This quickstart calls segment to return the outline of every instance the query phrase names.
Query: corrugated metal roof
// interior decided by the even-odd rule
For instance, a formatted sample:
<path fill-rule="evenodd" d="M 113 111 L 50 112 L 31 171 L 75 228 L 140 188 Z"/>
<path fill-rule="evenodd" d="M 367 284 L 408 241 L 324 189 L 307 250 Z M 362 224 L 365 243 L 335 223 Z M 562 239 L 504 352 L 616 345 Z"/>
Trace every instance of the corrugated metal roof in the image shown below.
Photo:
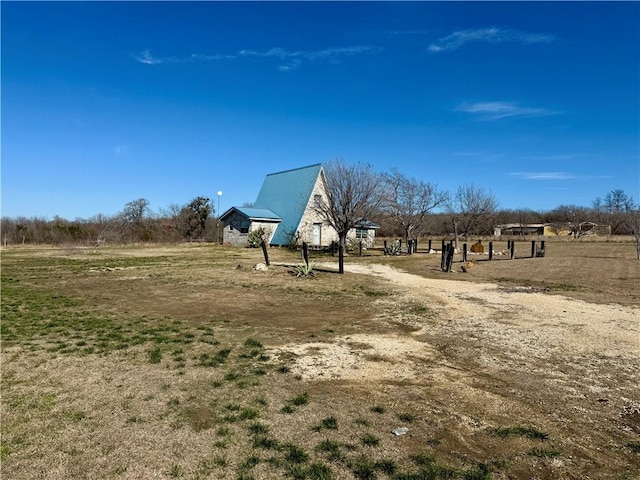
<path fill-rule="evenodd" d="M 283 220 L 278 226 L 271 241 L 272 244 L 281 245 L 287 244 L 290 239 L 290 235 L 294 234 L 297 230 L 318 178 L 322 169 L 322 164 L 316 164 L 308 166 L 276 173 L 268 174 L 265 179 L 254 205 L 256 209 L 269 209 Z"/>
<path fill-rule="evenodd" d="M 220 218 L 223 220 L 233 213 L 235 211 L 240 213 L 249 219 L 256 220 L 268 220 L 279 221 L 282 219 L 276 214 L 269 209 L 265 209 L 242 207 L 233 207 L 226 211 Z"/>
<path fill-rule="evenodd" d="M 278 220 L 282 218 L 269 209 L 257 208 L 252 208 L 238 207 L 237 210 L 251 219 L 261 219 Z"/>

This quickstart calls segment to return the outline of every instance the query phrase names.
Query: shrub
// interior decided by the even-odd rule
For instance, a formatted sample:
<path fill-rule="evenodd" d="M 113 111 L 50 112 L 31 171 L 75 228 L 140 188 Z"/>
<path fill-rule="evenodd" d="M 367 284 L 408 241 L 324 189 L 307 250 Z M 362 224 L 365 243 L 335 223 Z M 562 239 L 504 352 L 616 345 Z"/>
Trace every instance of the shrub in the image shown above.
<path fill-rule="evenodd" d="M 261 227 L 255 230 L 254 230 L 248 234 L 247 241 L 249 248 L 256 248 L 260 247 L 265 240 L 266 233 L 264 229 Z"/>

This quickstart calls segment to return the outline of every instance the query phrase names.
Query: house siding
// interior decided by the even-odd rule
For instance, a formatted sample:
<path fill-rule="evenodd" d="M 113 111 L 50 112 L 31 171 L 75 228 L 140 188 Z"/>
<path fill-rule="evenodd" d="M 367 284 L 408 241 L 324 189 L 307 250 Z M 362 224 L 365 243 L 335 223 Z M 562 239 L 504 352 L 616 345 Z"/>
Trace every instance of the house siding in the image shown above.
<path fill-rule="evenodd" d="M 337 241 L 338 237 L 336 231 L 327 223 L 324 221 L 315 209 L 317 195 L 322 201 L 327 202 L 328 200 L 322 174 L 319 174 L 314 185 L 313 189 L 306 206 L 301 220 L 297 230 L 300 238 L 300 243 L 305 242 L 310 245 L 319 246 L 329 246 L 333 241 Z M 321 237 L 319 244 L 314 244 L 314 224 L 321 224 Z"/>
<path fill-rule="evenodd" d="M 223 233 L 223 240 L 225 244 L 236 246 L 246 246 L 249 233 L 262 228 L 268 235 L 268 241 L 270 241 L 274 233 L 278 222 L 260 221 L 251 220 L 237 211 L 225 219 L 225 225 Z"/>
<path fill-rule="evenodd" d="M 358 245 L 361 240 L 363 245 L 366 248 L 373 248 L 375 245 L 375 239 L 376 229 L 351 229 L 347 236 L 347 241 L 353 245 Z M 363 238 L 358 238 L 357 231 L 362 230 L 363 232 Z"/>

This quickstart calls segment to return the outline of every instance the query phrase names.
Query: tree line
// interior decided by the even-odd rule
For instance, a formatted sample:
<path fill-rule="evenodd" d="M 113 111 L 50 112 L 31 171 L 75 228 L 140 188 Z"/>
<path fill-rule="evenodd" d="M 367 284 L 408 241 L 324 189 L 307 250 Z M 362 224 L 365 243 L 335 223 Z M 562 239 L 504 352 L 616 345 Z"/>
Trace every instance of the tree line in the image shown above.
<path fill-rule="evenodd" d="M 324 165 L 324 172 L 327 190 L 327 199 L 319 202 L 315 207 L 317 213 L 337 231 L 339 239 L 339 272 L 344 273 L 343 261 L 348 231 L 356 227 L 363 219 L 379 221 L 381 225 L 379 236 L 403 236 L 407 243 L 426 235 L 454 235 L 457 249 L 459 236 L 482 235 L 492 235 L 495 224 L 504 223 L 515 223 L 523 226 L 530 223 L 569 223 L 576 225 L 584 221 L 600 220 L 611 224 L 611 232 L 615 234 L 634 234 L 637 253 L 640 260 L 640 209 L 634 202 L 632 197 L 619 188 L 593 201 L 591 208 L 562 205 L 549 212 L 536 212 L 525 209 L 515 210 L 499 210 L 498 200 L 491 191 L 470 183 L 459 187 L 455 192 L 442 191 L 434 184 L 407 176 L 396 170 L 386 173 L 377 173 L 367 164 L 349 165 L 340 160 L 335 160 Z"/>
<path fill-rule="evenodd" d="M 99 245 L 103 243 L 123 244 L 145 242 L 170 243 L 185 241 L 213 241 L 216 237 L 218 225 L 214 217 L 215 211 L 209 198 L 198 196 L 184 206 L 173 204 L 159 212 L 152 212 L 148 199 L 140 198 L 126 203 L 122 211 L 112 216 L 98 214 L 86 219 L 69 220 L 56 216 L 51 220 L 38 217 L 18 217 L 10 218 L 2 217 L 1 222 L 2 240 L 4 244 L 80 244 Z"/>
<path fill-rule="evenodd" d="M 612 235 L 631 235 L 639 233 L 639 207 L 630 195 L 619 188 L 594 199 L 591 206 L 560 205 L 550 211 L 536 211 L 528 209 L 503 209 L 491 191 L 471 183 L 459 186 L 454 192 L 440 190 L 435 184 L 408 176 L 396 170 L 383 173 L 375 172 L 370 165 L 360 164 L 352 165 L 339 160 L 326 163 L 324 169 L 329 201 L 316 205 L 318 212 L 343 237 L 361 219 L 374 221 L 380 225 L 378 236 L 397 237 L 412 240 L 427 236 L 491 236 L 495 225 L 509 223 L 525 225 L 530 223 L 577 224 L 588 221 L 611 226 Z M 152 212 L 148 199 L 140 198 L 127 203 L 121 212 L 112 216 L 98 214 L 87 219 L 68 220 L 57 216 L 51 220 L 37 217 L 1 217 L 2 240 L 4 244 L 85 244 L 150 242 L 171 243 L 186 241 L 220 241 L 222 224 L 218 221 L 212 201 L 205 196 L 198 196 L 185 205 L 172 204 L 158 212 Z"/>

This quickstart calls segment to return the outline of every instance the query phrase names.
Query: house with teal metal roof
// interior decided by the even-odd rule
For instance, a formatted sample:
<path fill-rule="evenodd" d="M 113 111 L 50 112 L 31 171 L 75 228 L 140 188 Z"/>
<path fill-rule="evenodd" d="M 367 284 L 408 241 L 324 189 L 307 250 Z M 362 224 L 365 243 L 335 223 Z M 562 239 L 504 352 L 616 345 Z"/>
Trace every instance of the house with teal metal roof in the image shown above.
<path fill-rule="evenodd" d="M 329 246 L 333 241 L 337 241 L 338 237 L 334 229 L 324 221 L 317 212 L 315 206 L 320 202 L 327 201 L 326 184 L 322 164 L 315 164 L 309 166 L 268 174 L 265 179 L 252 208 L 232 207 L 219 217 L 224 224 L 223 239 L 224 243 L 241 246 L 246 245 L 249 233 L 262 227 L 270 245 L 288 245 L 306 243 L 313 247 Z M 353 232 L 361 238 L 369 238 L 378 226 L 371 223 L 365 236 L 362 232 Z"/>

